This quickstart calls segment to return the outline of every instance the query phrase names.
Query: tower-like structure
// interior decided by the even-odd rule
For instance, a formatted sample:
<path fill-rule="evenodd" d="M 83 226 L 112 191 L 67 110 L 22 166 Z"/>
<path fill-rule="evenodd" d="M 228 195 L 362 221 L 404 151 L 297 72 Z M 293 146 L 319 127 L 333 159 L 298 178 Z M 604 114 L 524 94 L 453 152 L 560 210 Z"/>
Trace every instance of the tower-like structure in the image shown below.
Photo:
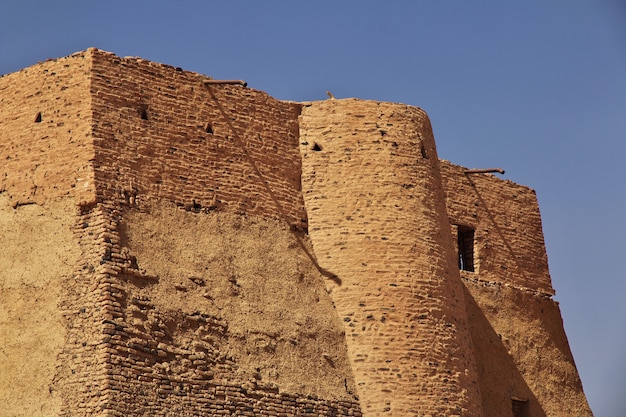
<path fill-rule="evenodd" d="M 309 217 L 309 235 L 321 266 L 339 277 L 340 281 L 332 293 L 338 313 L 347 325 L 346 339 L 363 411 L 371 415 L 383 415 L 388 411 L 396 415 L 483 415 L 475 361 L 466 313 L 465 300 L 447 215 L 438 158 L 429 120 L 421 109 L 404 105 L 350 99 L 318 102 L 304 107 L 301 118 L 301 149 L 303 153 L 303 193 Z"/>
<path fill-rule="evenodd" d="M 420 109 L 406 105 L 349 99 L 307 103 L 281 102 L 262 92 L 165 65 L 91 49 L 64 58 L 47 61 L 0 78 L 0 329 L 0 416 L 297 416 L 557 416 L 591 416 L 567 342 L 549 276 L 537 201 L 531 189 L 439 160 L 428 116 Z"/>

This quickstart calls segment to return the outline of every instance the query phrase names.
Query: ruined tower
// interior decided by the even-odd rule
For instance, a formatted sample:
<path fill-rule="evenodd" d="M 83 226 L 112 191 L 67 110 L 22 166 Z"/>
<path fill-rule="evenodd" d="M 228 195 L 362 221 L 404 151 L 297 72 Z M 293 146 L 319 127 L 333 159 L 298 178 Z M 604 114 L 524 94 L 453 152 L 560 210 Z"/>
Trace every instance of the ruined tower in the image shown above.
<path fill-rule="evenodd" d="M 429 119 L 423 110 L 405 105 L 350 99 L 307 103 L 281 102 L 262 92 L 165 65 L 93 49 L 46 62 L 0 77 L 0 244 L 0 402 L 6 405 L 0 416 L 297 416 L 453 416 L 591 416 L 566 339 L 550 279 L 536 197 L 531 189 L 487 174 L 474 173 L 438 158 Z"/>

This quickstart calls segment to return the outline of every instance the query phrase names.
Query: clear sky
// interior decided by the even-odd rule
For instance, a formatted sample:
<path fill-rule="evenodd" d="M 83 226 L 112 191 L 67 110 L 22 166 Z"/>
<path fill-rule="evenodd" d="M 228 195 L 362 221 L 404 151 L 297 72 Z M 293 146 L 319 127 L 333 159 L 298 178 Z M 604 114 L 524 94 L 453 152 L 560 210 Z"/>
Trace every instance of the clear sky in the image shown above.
<path fill-rule="evenodd" d="M 591 406 L 597 417 L 622 417 L 626 414 L 626 117 L 626 0 L 542 0 L 508 1 L 487 0 L 341 1 L 184 1 L 143 0 L 73 1 L 0 0 L 0 74 L 16 71 L 46 59 L 64 56 L 92 46 L 124 56 L 138 56 L 224 79 L 245 79 L 252 88 L 263 90 L 278 98 L 299 101 L 325 99 L 327 89 L 337 98 L 354 97 L 406 103 L 426 109 L 432 121 L 440 157 L 468 167 L 503 167 L 507 172 L 504 177 L 536 189 L 541 209 L 552 278 L 570 344 Z"/>

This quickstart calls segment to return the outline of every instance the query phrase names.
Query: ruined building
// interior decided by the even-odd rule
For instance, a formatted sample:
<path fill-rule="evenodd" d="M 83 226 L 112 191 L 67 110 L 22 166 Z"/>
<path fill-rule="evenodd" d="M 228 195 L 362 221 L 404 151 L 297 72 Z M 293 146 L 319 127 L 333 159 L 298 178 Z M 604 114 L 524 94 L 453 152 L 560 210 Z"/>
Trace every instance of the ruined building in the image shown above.
<path fill-rule="evenodd" d="M 550 279 L 537 200 L 533 190 L 487 173 L 476 173 L 438 158 L 427 114 L 419 108 L 398 104 L 350 99 L 302 103 L 280 101 L 235 82 L 225 83 L 174 67 L 91 49 L 0 76 L 0 416 L 367 416 L 591 416 L 565 334 Z"/>

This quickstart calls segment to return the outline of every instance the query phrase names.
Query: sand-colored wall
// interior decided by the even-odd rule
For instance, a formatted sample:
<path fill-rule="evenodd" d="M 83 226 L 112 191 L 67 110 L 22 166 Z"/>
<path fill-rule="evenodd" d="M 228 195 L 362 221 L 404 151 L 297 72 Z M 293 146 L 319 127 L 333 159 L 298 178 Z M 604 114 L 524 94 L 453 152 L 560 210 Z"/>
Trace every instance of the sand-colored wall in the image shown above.
<path fill-rule="evenodd" d="M 442 160 L 441 167 L 448 215 L 451 223 L 475 228 L 474 251 L 476 270 L 473 275 L 485 281 L 504 283 L 537 291 L 550 295 L 554 294 L 550 279 L 540 214 L 536 196 L 534 190 L 507 180 L 502 180 L 491 174 L 465 174 L 465 168 Z"/>
<path fill-rule="evenodd" d="M 337 309 L 344 321 L 349 352 L 364 415 L 481 415 L 481 403 L 463 292 L 446 214 L 438 160 L 429 120 L 423 110 L 405 105 L 347 99 L 316 102 L 304 107 L 300 122 L 303 165 L 303 193 L 309 217 L 309 232 L 319 264 L 337 277 L 332 294 Z"/>
<path fill-rule="evenodd" d="M 9 278 L 2 283 L 3 300 L 12 318 L 2 329 L 11 333 L 6 340 L 14 346 L 37 345 L 42 357 L 34 362 L 26 349 L 12 351 L 11 361 L 1 363 L 0 374 L 15 377 L 11 384 L 2 384 L 1 393 L 9 398 L 10 413 L 43 413 L 47 416 L 60 415 L 80 415 L 79 410 L 88 410 L 86 414 L 92 415 L 94 404 L 100 400 L 97 348 L 101 342 L 100 327 L 102 322 L 99 307 L 95 306 L 99 290 L 93 279 L 95 266 L 102 255 L 98 246 L 98 226 L 89 228 L 78 207 L 92 204 L 96 200 L 93 164 L 92 115 L 90 87 L 92 62 L 90 52 L 86 51 L 64 58 L 50 60 L 0 78 L 0 195 L 3 200 L 3 217 L 2 238 L 8 240 L 2 246 L 12 248 L 4 251 L 1 259 L 14 263 L 13 271 L 20 270 L 24 278 L 43 287 L 37 288 L 26 282 L 16 280 L 10 269 L 0 268 Z M 8 370 L 18 368 L 24 373 L 38 371 L 21 379 Z M 25 316 L 22 328 L 12 328 L 15 317 Z M 14 387 L 24 387 L 23 395 L 16 394 Z M 25 298 L 27 294 L 38 299 Z"/>
<path fill-rule="evenodd" d="M 551 284 L 537 199 L 534 190 L 488 174 L 468 174 L 464 168 L 442 160 L 443 183 L 445 187 L 447 209 L 451 224 L 469 226 L 475 229 L 474 250 L 476 271 L 460 271 L 465 284 L 469 317 L 480 378 L 480 384 L 485 416 L 503 416 L 512 411 L 512 399 L 525 401 L 526 415 L 535 417 L 550 416 L 587 416 L 591 415 L 565 334 L 558 305 L 552 298 L 554 291 Z"/>
<path fill-rule="evenodd" d="M 12 201 L 6 193 L 0 193 L 0 316 L 0 405 L 0 417 L 20 417 L 55 416 L 59 414 L 62 406 L 62 396 L 56 387 L 63 368 L 70 366 L 68 361 L 59 359 L 67 341 L 67 325 L 60 304 L 66 295 L 64 288 L 71 280 L 74 268 L 80 257 L 79 247 L 73 236 L 73 202 L 67 200 L 47 203 L 45 207 L 34 205 L 12 208 Z"/>
<path fill-rule="evenodd" d="M 154 415 L 159 416 L 187 414 L 206 416 L 222 413 L 244 415 L 321 415 L 360 415 L 359 407 L 354 395 L 354 383 L 346 351 L 343 329 L 327 292 L 321 275 L 301 246 L 302 238 L 279 220 L 221 212 L 193 213 L 182 210 L 170 202 L 143 207 L 141 211 L 130 209 L 121 213 L 117 231 L 111 235 L 113 261 L 109 264 L 111 284 L 109 293 L 111 304 L 107 346 L 111 365 L 107 409 L 115 415 Z"/>
<path fill-rule="evenodd" d="M 102 51 L 94 51 L 93 84 L 95 159 L 99 198 L 109 201 L 118 199 L 120 195 L 134 202 L 154 198 L 170 201 L 193 211 L 218 209 L 232 212 L 258 214 L 275 217 L 301 228 L 306 228 L 306 216 L 300 191 L 300 161 L 298 149 L 298 126 L 299 104 L 278 101 L 264 92 L 236 85 L 204 85 L 208 77 L 140 59 L 127 58 L 123 59 Z"/>
<path fill-rule="evenodd" d="M 1 191 L 11 208 L 48 206 L 64 196 L 74 196 L 67 208 L 69 236 L 59 235 L 80 247 L 79 261 L 68 266 L 70 278 L 62 282 L 50 280 L 55 301 L 48 306 L 64 326 L 61 345 L 48 358 L 56 372 L 52 383 L 45 374 L 40 381 L 57 394 L 51 415 L 74 416 L 187 413 L 191 406 L 199 416 L 223 412 L 264 414 L 278 412 L 290 415 L 360 415 L 359 407 L 343 341 L 343 329 L 329 299 L 302 230 L 306 228 L 306 216 L 301 195 L 297 120 L 300 104 L 278 102 L 264 93 L 236 86 L 205 86 L 206 77 L 138 59 L 122 59 L 94 49 L 65 58 L 53 60 L 2 78 L 3 128 L 2 157 L 11 163 L 3 165 Z M 167 259 L 170 249 L 162 245 L 169 240 L 204 242 L 208 247 L 196 246 L 199 256 L 210 247 L 220 252 L 217 261 L 205 253 L 207 287 L 190 306 L 183 295 L 177 304 L 167 291 L 181 292 L 180 280 L 189 283 L 206 272 L 196 270 L 203 261 L 194 258 L 191 277 L 181 258 L 161 271 L 159 260 Z M 148 207 L 149 203 L 166 204 L 179 216 L 164 228 L 145 229 L 142 222 L 125 221 L 125 215 Z M 137 229 L 134 246 L 152 232 L 158 237 L 144 246 L 140 262 L 122 243 Z M 221 232 L 200 227 L 188 219 L 189 230 L 178 230 L 185 217 L 213 216 L 212 227 L 229 229 Z M 253 224 L 231 225 L 259 215 L 274 219 L 256 231 Z M 148 302 L 143 290 L 152 277 L 160 283 Z M 146 323 L 139 323 L 150 300 L 156 305 Z M 214 220 L 220 212 L 230 213 L 239 220 Z M 134 268 L 138 262 L 149 265 L 151 272 Z M 234 237 L 240 227 L 254 235 Z M 20 363 L 29 359 L 12 352 Z"/>
<path fill-rule="evenodd" d="M 7 191 L 12 205 L 35 203 L 42 204 L 48 199 L 71 195 L 79 202 L 93 200 L 94 191 L 93 168 L 90 163 L 94 155 L 91 134 L 92 113 L 89 86 L 91 74 L 91 58 L 87 51 L 69 57 L 52 60 L 0 77 L 0 191 Z"/>
<path fill-rule="evenodd" d="M 349 99 L 300 104 L 281 102 L 262 92 L 236 85 L 205 85 L 209 77 L 136 58 L 121 58 L 94 48 L 0 77 L 0 244 L 6 248 L 0 258 L 0 289 L 4 302 L 0 307 L 0 378 L 23 381 L 15 385 L 0 384 L 0 399 L 6 400 L 8 415 L 92 416 L 247 415 L 512 415 L 511 398 L 527 399 L 530 416 L 590 415 L 552 294 L 537 202 L 532 189 L 486 175 L 464 175 L 464 168 L 439 161 L 427 114 L 411 106 Z M 476 272 L 458 271 L 454 225 L 475 227 Z"/>
<path fill-rule="evenodd" d="M 564 331 L 558 304 L 549 297 L 507 286 L 495 286 L 470 281 L 465 283 L 468 289 L 468 304 L 471 310 L 470 319 L 472 334 L 475 345 L 485 412 L 485 416 L 503 416 L 505 412 L 511 410 L 511 398 L 517 398 L 527 401 L 528 417 L 593 416 L 585 397 Z"/>

